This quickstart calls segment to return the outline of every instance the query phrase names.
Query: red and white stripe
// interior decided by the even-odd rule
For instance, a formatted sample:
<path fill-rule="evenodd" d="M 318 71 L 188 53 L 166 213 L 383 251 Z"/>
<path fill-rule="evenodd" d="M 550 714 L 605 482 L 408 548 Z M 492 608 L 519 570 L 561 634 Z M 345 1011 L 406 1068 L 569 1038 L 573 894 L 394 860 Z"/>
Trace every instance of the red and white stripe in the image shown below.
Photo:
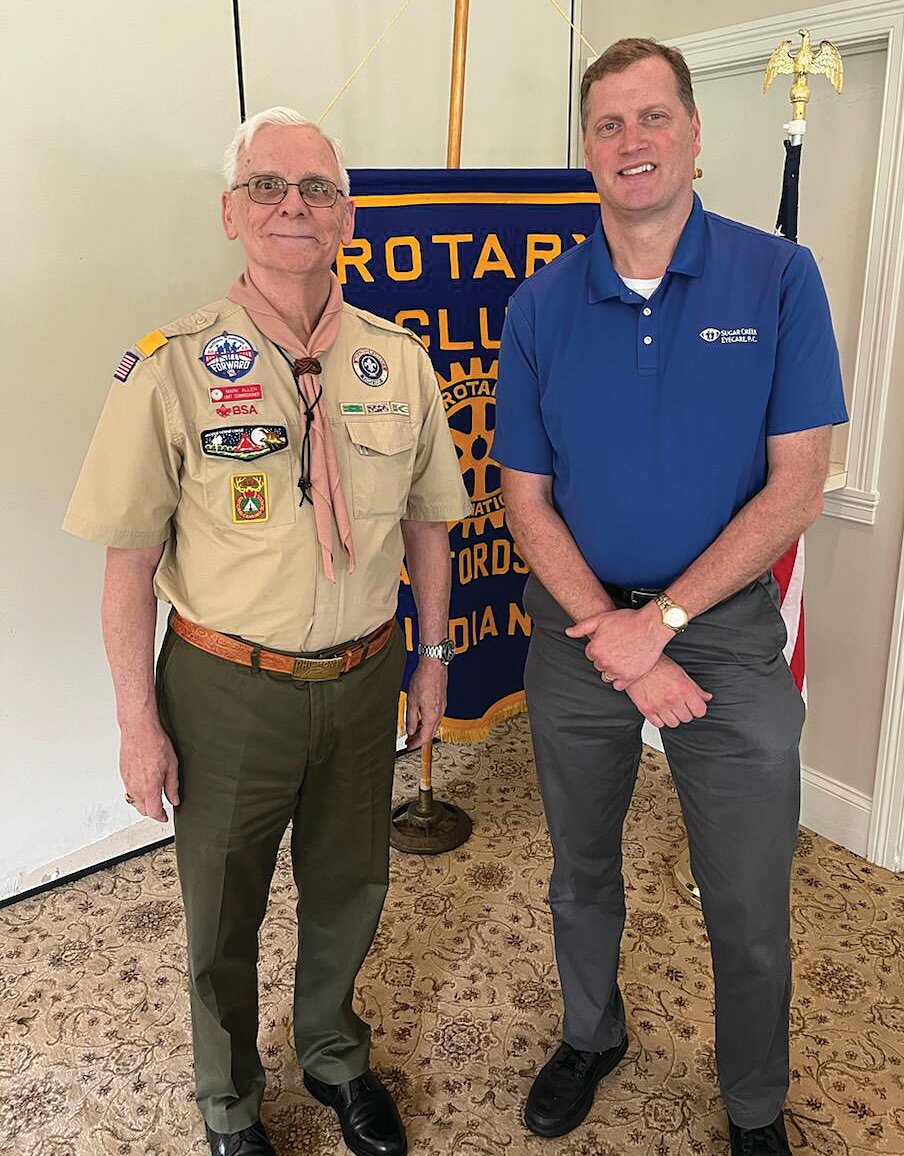
<path fill-rule="evenodd" d="M 804 542 L 802 537 L 773 565 L 773 574 L 778 584 L 781 601 L 781 613 L 786 626 L 788 637 L 784 653 L 795 682 L 805 702 L 807 697 L 805 650 L 805 627 L 803 597 L 803 587 L 805 563 Z"/>

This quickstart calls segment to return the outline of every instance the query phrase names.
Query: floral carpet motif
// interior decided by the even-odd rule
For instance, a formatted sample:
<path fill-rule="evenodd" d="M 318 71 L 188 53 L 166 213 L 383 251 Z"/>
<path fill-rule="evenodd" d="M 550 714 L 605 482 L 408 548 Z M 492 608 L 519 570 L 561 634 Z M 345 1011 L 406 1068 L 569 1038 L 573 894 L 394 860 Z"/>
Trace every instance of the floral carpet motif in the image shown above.
<path fill-rule="evenodd" d="M 487 742 L 470 747 L 438 746 L 434 762 L 436 794 L 466 808 L 475 821 L 474 835 L 459 851 L 430 859 L 393 853 L 391 889 L 376 942 L 359 979 L 359 1007 L 373 1026 L 373 1064 L 398 1097 L 414 1156 L 698 1156 L 727 1153 L 727 1129 L 715 1079 L 710 962 L 702 917 L 675 889 L 670 869 L 683 837 L 678 805 L 661 756 L 646 750 L 625 832 L 625 872 L 629 913 L 623 943 L 622 985 L 631 1033 L 627 1057 L 600 1088 L 585 1126 L 559 1141 L 542 1141 L 525 1132 L 519 1112 L 533 1075 L 560 1038 L 561 1010 L 546 896 L 551 856 L 533 769 L 526 718 L 501 724 Z M 0 910 L 0 1135 L 5 1153 L 27 1156 L 201 1156 L 207 1151 L 193 1099 L 187 998 L 183 975 L 184 934 L 172 848 L 163 848 Z M 786 1119 L 793 1148 L 823 1156 L 904 1155 L 904 878 L 873 867 L 826 840 L 802 830 L 794 874 L 795 981 L 792 1020 L 792 1082 Z M 294 889 L 284 849 L 261 939 L 261 1053 L 269 1075 L 263 1116 L 280 1154 L 314 1156 L 345 1152 L 334 1115 L 307 1096 L 292 1052 L 290 1015 L 294 957 Z M 400 760 L 396 796 L 412 797 L 420 762 L 416 754 Z"/>

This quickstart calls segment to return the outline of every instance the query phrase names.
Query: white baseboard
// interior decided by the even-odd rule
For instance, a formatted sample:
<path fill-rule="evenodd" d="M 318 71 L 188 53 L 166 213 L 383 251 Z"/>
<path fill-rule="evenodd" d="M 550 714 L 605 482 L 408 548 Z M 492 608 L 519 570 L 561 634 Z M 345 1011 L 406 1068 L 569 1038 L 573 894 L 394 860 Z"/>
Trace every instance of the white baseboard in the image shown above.
<path fill-rule="evenodd" d="M 0 882 L 0 901 L 5 900 L 110 861 L 118 857 L 156 843 L 173 835 L 172 819 L 164 824 L 145 818 L 128 827 L 107 836 L 41 867 Z"/>
<path fill-rule="evenodd" d="M 866 857 L 872 802 L 870 796 L 804 765 L 801 769 L 801 825 L 862 857 Z M 659 730 L 645 722 L 642 734 L 645 743 L 662 753 L 663 748 Z"/>

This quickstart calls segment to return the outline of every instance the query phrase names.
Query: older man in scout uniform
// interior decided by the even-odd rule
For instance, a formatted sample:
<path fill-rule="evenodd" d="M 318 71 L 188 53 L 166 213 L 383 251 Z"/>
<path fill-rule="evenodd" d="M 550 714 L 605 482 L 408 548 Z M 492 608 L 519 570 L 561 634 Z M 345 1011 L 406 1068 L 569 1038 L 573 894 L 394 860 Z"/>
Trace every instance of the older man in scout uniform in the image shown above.
<path fill-rule="evenodd" d="M 177 856 L 187 920 L 196 1089 L 212 1152 L 220 1156 L 269 1156 L 274 1152 L 259 1117 L 265 1076 L 256 1045 L 258 937 L 280 840 L 292 823 L 292 862 L 298 889 L 299 944 L 294 1009 L 296 1051 L 310 1093 L 337 1111 L 346 1143 L 357 1154 L 396 1156 L 407 1151 L 404 1129 L 388 1092 L 369 1070 L 369 1029 L 351 1008 L 355 978 L 375 933 L 387 885 L 389 816 L 397 701 L 405 650 L 393 617 L 404 549 L 420 615 L 421 658 L 409 688 L 407 728 L 410 746 L 429 740 L 443 711 L 448 643 L 449 552 L 446 523 L 470 512 L 430 362 L 408 331 L 346 304 L 331 268 L 340 243 L 352 237 L 354 209 L 338 146 L 293 110 L 270 109 L 242 125 L 228 153 L 223 227 L 246 250 L 247 268 L 225 297 L 149 334 L 123 356 L 69 508 L 64 528 L 108 547 L 102 617 L 121 730 L 121 772 L 129 800 L 141 814 L 163 821 L 162 794 L 174 806 Z M 153 686 L 153 646 L 157 596 L 174 607 Z"/>

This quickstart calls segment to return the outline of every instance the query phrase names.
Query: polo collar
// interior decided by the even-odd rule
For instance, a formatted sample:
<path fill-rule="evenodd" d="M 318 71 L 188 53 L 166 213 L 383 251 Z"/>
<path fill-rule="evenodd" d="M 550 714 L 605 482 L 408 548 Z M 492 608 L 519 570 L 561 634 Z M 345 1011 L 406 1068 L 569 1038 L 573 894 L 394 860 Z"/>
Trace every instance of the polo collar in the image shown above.
<path fill-rule="evenodd" d="M 702 276 L 705 262 L 705 226 L 704 211 L 699 196 L 694 192 L 691 212 L 683 228 L 673 255 L 665 273 L 677 273 L 692 277 Z M 603 229 L 602 219 L 599 219 L 590 240 L 589 302 L 594 302 L 615 298 L 627 299 L 625 294 L 630 292 L 614 269 Z"/>

